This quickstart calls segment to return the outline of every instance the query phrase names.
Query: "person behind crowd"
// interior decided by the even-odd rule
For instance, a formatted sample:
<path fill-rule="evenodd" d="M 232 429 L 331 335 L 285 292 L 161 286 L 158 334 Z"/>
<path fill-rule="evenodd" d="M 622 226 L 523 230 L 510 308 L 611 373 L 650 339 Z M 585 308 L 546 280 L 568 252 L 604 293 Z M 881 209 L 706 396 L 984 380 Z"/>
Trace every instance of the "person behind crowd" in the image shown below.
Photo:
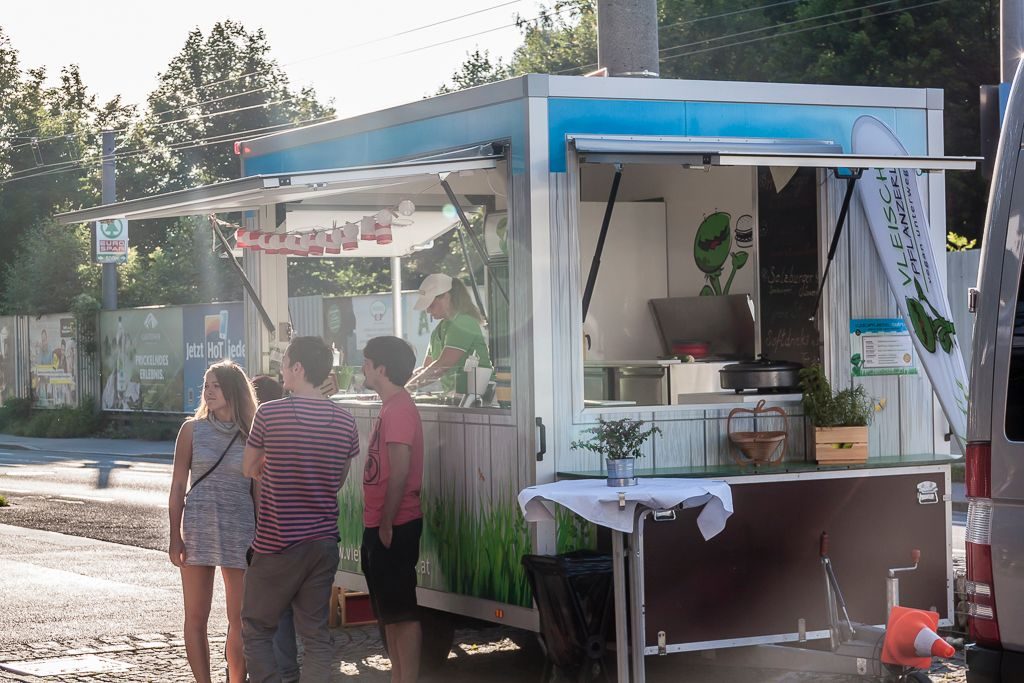
<path fill-rule="evenodd" d="M 415 683 L 418 677 L 422 637 L 416 598 L 416 567 L 423 524 L 420 499 L 423 469 L 423 432 L 420 416 L 411 397 L 404 387 L 415 366 L 415 353 L 405 341 L 392 335 L 370 339 L 363 350 L 365 386 L 377 392 L 383 402 L 370 439 L 363 480 L 364 498 L 364 532 L 360 558 L 375 616 L 384 627 L 392 665 L 391 683 Z"/>
<path fill-rule="evenodd" d="M 278 628 L 273 640 L 274 653 L 282 683 L 296 683 L 299 679 L 299 670 L 297 646 L 292 610 L 289 604 L 279 621 Z M 258 403 L 258 405 L 283 398 L 285 392 L 280 382 L 268 375 L 259 375 L 252 379 Z"/>
<path fill-rule="evenodd" d="M 181 569 L 185 617 L 184 636 L 187 659 L 197 683 L 208 683 L 211 679 L 208 624 L 212 601 L 215 568 L 220 567 L 224 584 L 229 628 L 225 649 L 231 683 L 245 681 L 246 671 L 242 645 L 241 608 L 246 552 L 254 536 L 254 507 L 249 480 L 242 473 L 243 449 L 256 408 L 256 401 L 251 384 L 241 367 L 226 359 L 212 366 L 206 371 L 200 404 L 194 416 L 186 420 L 180 429 L 175 446 L 172 480 L 169 501 L 170 531 L 169 555 L 172 563 Z M 192 484 L 186 493 L 188 479 Z"/>
<path fill-rule="evenodd" d="M 295 627 L 303 642 L 304 656 L 300 679 L 304 681 L 329 681 L 334 643 L 328 625 L 330 594 L 339 561 L 338 507 L 337 494 L 345 479 L 352 458 L 358 454 L 359 444 L 355 420 L 349 412 L 324 397 L 318 387 L 323 384 L 332 366 L 332 353 L 319 337 L 298 337 L 291 341 L 282 360 L 283 387 L 291 396 L 259 405 L 245 450 L 243 472 L 259 481 L 260 491 L 255 539 L 252 544 L 251 561 L 245 576 L 242 621 L 245 656 L 251 682 L 281 681 L 274 654 L 273 639 L 285 609 L 291 604 Z"/>
<path fill-rule="evenodd" d="M 480 368 L 492 367 L 482 328 L 483 318 L 462 282 L 445 274 L 435 273 L 426 277 L 419 288 L 419 297 L 414 305 L 414 309 L 420 311 L 426 310 L 433 318 L 440 321 L 431 334 L 428 350 L 423 367 L 412 376 L 408 387 L 415 389 L 429 384 L 440 379 L 443 389 L 448 393 L 467 394 L 467 374 L 464 369 L 466 359 L 475 354 Z"/>

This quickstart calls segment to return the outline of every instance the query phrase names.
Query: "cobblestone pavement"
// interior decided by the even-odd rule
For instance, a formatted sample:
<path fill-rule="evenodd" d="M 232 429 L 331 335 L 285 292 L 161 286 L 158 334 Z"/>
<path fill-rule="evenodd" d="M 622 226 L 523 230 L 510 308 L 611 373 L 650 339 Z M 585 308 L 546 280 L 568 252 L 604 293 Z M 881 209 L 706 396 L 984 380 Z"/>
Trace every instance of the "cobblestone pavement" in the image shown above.
<path fill-rule="evenodd" d="M 50 681 L 87 682 L 175 683 L 192 681 L 180 633 L 156 633 L 82 641 L 34 643 L 0 652 L 0 681 L 43 683 Z M 503 626 L 456 630 L 455 644 L 446 666 L 435 675 L 423 677 L 423 682 L 465 683 L 485 681 L 499 683 L 543 680 L 543 657 L 529 634 Z M 845 683 L 864 679 L 805 673 L 742 669 L 736 670 L 688 665 L 682 668 L 672 657 L 648 659 L 648 678 L 651 682 L 724 683 L 758 681 L 765 683 Z M 386 682 L 390 680 L 390 666 L 375 625 L 334 629 L 336 643 L 335 672 L 332 681 Z M 42 661 L 78 656 L 90 657 L 91 663 L 114 665 L 118 670 L 42 677 L 12 673 L 2 668 L 15 662 Z M 935 664 L 930 673 L 934 683 L 962 683 L 966 680 L 963 653 L 959 650 L 955 660 Z M 211 637 L 211 658 L 216 663 L 223 662 L 223 634 Z M 223 668 L 215 666 L 214 681 L 224 680 Z"/>
<path fill-rule="evenodd" d="M 84 641 L 34 643 L 0 652 L 0 681 L 17 681 L 23 683 L 43 683 L 55 681 L 79 682 L 172 683 L 193 681 L 186 659 L 181 633 L 155 633 L 126 637 L 106 638 Z M 529 641 L 530 634 L 502 627 L 458 630 L 450 659 L 439 675 L 423 679 L 456 683 L 485 680 L 506 683 L 517 681 L 540 681 L 542 673 L 542 658 Z M 335 629 L 335 673 L 331 681 L 385 682 L 390 680 L 390 667 L 376 625 Z M 97 658 L 117 666 L 122 670 L 95 673 L 67 674 L 46 677 L 12 673 L 2 667 L 16 666 L 12 662 L 36 661 L 89 655 L 94 664 Z M 224 634 L 210 637 L 215 682 L 224 680 L 223 657 Z"/>

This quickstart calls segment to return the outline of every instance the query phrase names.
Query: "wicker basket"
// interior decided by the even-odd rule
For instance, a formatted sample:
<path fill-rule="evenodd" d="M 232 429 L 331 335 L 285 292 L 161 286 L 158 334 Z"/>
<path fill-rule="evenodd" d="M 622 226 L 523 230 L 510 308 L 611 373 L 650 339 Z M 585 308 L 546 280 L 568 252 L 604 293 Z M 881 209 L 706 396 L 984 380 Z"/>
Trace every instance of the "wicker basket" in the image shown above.
<path fill-rule="evenodd" d="M 730 411 L 727 421 L 727 433 L 731 445 L 730 454 L 737 463 L 742 465 L 775 463 L 781 461 L 785 453 L 788 428 L 788 417 L 784 409 L 780 407 L 765 408 L 765 400 L 760 400 L 754 409 L 736 408 Z M 784 425 L 784 431 L 733 431 L 732 424 L 733 418 L 747 414 L 755 418 L 775 414 L 782 417 Z"/>

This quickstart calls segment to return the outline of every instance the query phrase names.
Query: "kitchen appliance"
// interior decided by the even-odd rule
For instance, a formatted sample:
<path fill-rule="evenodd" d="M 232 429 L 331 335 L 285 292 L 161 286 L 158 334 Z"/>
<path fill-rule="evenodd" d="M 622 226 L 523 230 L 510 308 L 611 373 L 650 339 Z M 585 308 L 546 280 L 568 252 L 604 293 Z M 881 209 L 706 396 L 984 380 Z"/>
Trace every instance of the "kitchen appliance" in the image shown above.
<path fill-rule="evenodd" d="M 803 366 L 798 363 L 787 361 L 773 361 L 762 357 L 757 360 L 727 364 L 719 370 L 721 388 L 741 393 L 746 390 L 756 390 L 760 392 L 776 392 L 799 389 L 799 371 Z"/>
<path fill-rule="evenodd" d="M 667 405 L 669 396 L 668 391 L 668 368 L 680 365 L 679 360 L 661 360 L 657 361 L 586 361 L 584 369 L 584 396 L 585 400 L 638 405 Z"/>
<path fill-rule="evenodd" d="M 707 358 L 713 360 L 738 360 L 755 357 L 756 349 L 755 339 L 754 306 L 748 294 L 732 295 L 660 298 L 648 300 L 657 326 L 665 355 L 690 355 L 695 358 Z M 687 344 L 689 351 L 676 351 L 682 344 Z"/>

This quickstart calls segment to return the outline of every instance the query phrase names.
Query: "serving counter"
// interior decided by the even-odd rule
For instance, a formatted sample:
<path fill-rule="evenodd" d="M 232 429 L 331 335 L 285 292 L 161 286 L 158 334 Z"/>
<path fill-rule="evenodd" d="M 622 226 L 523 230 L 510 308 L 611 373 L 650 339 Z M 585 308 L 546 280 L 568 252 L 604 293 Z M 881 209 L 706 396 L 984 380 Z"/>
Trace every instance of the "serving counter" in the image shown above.
<path fill-rule="evenodd" d="M 826 466 L 801 461 L 765 466 L 720 465 L 652 468 L 636 471 L 641 480 L 716 480 L 730 485 L 734 511 L 723 531 L 707 541 L 696 526 L 698 510 L 677 508 L 666 514 L 639 514 L 628 547 L 630 570 L 643 577 L 633 595 L 643 619 L 633 625 L 643 635 L 638 650 L 650 655 L 828 638 L 828 632 L 818 545 L 822 531 L 829 533 L 831 558 L 853 621 L 884 625 L 887 569 L 907 565 L 913 548 L 921 551 L 920 567 L 901 582 L 901 604 L 938 611 L 945 626 L 951 624 L 952 596 L 950 465 L 958 460 L 957 456 L 923 453 L 905 456 L 875 457 L 860 465 Z M 603 470 L 558 471 L 557 480 L 604 478 Z M 615 543 L 608 532 L 598 529 L 598 549 L 611 551 Z"/>

